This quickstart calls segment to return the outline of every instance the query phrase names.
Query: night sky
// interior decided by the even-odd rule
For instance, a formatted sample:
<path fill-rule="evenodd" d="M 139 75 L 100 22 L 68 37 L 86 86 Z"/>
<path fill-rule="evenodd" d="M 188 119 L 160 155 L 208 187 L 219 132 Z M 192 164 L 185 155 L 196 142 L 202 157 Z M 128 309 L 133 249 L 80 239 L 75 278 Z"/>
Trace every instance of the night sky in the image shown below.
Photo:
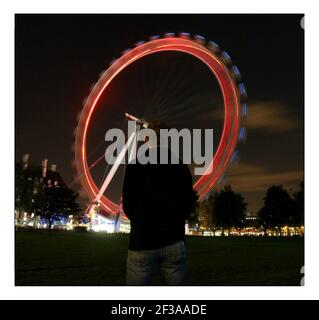
<path fill-rule="evenodd" d="M 76 173 L 71 164 L 73 156 L 71 149 L 74 137 L 72 133 L 77 123 L 77 114 L 81 111 L 83 99 L 88 95 L 92 84 L 97 81 L 101 71 L 107 69 L 110 61 L 139 40 L 147 40 L 150 36 L 167 32 L 187 32 L 201 35 L 217 43 L 228 52 L 241 71 L 249 99 L 248 137 L 245 143 L 239 145 L 240 160 L 227 171 L 224 183 L 229 183 L 237 192 L 242 192 L 248 204 L 248 210 L 255 214 L 260 208 L 267 188 L 274 184 L 282 184 L 291 191 L 297 190 L 303 178 L 304 158 L 304 32 L 300 25 L 301 15 L 120 15 L 16 15 L 15 28 L 16 43 L 15 98 L 16 134 L 16 161 L 20 160 L 23 154 L 28 153 L 32 161 L 40 163 L 42 159 L 49 158 L 49 164 L 54 163 L 67 184 L 79 191 L 79 186 L 73 183 Z M 203 64 L 192 57 L 181 53 L 162 53 L 153 55 L 133 64 L 112 82 L 108 92 L 104 93 L 91 120 L 94 124 L 88 133 L 88 154 L 90 163 L 103 154 L 106 147 L 104 136 L 107 128 L 123 126 L 123 112 L 130 112 L 139 116 L 162 119 L 173 127 L 214 128 L 216 148 L 222 126 L 223 104 L 217 82 Z M 120 169 L 107 194 L 115 201 L 120 197 L 122 169 Z M 98 166 L 92 174 L 97 184 L 102 183 L 105 172 L 105 163 Z"/>

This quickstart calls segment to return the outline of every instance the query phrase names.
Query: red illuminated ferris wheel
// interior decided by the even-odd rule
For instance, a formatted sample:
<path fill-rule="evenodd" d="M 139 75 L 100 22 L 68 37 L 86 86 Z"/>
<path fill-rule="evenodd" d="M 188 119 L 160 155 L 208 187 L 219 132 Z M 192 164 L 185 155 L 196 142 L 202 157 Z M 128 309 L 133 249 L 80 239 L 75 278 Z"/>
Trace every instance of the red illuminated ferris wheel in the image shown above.
<path fill-rule="evenodd" d="M 200 177 L 194 185 L 194 189 L 198 191 L 199 198 L 202 199 L 219 181 L 232 160 L 237 155 L 236 146 L 238 141 L 243 140 L 246 134 L 245 123 L 247 114 L 246 95 L 246 90 L 241 80 L 241 76 L 237 67 L 233 65 L 231 59 L 227 53 L 221 50 L 217 44 L 200 36 L 192 36 L 187 33 L 176 34 L 168 33 L 163 36 L 153 36 L 146 42 L 138 42 L 133 49 L 126 50 L 121 57 L 113 61 L 110 67 L 104 72 L 92 89 L 84 104 L 75 133 L 75 143 L 74 148 L 77 173 L 82 185 L 92 202 L 99 202 L 103 209 L 112 214 L 116 214 L 120 209 L 118 204 L 110 200 L 103 192 L 110 181 L 105 181 L 100 189 L 92 177 L 87 158 L 87 134 L 95 108 L 101 96 L 105 92 L 113 79 L 126 68 L 134 62 L 154 53 L 169 51 L 179 51 L 194 56 L 208 66 L 213 76 L 217 78 L 223 96 L 224 106 L 224 115 L 222 135 L 209 169 L 210 173 Z M 115 171 L 117 167 L 110 169 Z"/>

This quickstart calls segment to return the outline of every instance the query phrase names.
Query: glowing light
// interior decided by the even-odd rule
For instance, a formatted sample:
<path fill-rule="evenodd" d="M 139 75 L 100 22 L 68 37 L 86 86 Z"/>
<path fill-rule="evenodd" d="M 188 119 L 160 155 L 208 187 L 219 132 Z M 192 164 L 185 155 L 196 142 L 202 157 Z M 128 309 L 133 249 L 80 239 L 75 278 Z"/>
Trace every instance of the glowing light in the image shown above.
<path fill-rule="evenodd" d="M 95 232 L 102 232 L 113 233 L 114 231 L 114 226 L 110 226 L 109 224 L 95 224 L 97 225 L 92 225 L 92 230 Z"/>
<path fill-rule="evenodd" d="M 129 48 L 125 50 L 120 54 L 123 55 L 124 55 L 131 51 L 131 49 Z"/>
<path fill-rule="evenodd" d="M 208 48 L 212 50 L 214 52 L 218 52 L 220 49 L 219 45 L 212 41 L 209 41 L 208 44 Z"/>
<path fill-rule="evenodd" d="M 239 140 L 244 140 L 246 135 L 246 129 L 247 128 L 243 127 L 240 129 L 239 136 Z"/>
<path fill-rule="evenodd" d="M 196 41 L 197 41 L 202 44 L 206 43 L 206 41 L 205 37 L 199 35 L 195 35 L 195 37 L 194 37 Z"/>
<path fill-rule="evenodd" d="M 149 40 L 151 41 L 159 39 L 161 37 L 158 35 L 154 35 L 150 37 Z"/>
<path fill-rule="evenodd" d="M 238 67 L 234 65 L 233 67 L 232 65 L 232 70 L 234 75 L 237 81 L 238 80 L 242 77 L 241 76 L 240 72 L 238 68 Z"/>
<path fill-rule="evenodd" d="M 242 97 L 243 95 L 245 97 L 247 95 L 245 87 L 243 84 L 244 83 L 241 83 L 237 86 L 239 86 L 239 90 Z"/>
<path fill-rule="evenodd" d="M 188 39 L 191 37 L 190 33 L 182 32 L 179 34 L 180 37 Z"/>
<path fill-rule="evenodd" d="M 145 43 L 145 41 L 139 41 L 135 43 L 135 45 L 136 47 L 141 45 Z"/>
<path fill-rule="evenodd" d="M 239 156 L 239 151 L 237 150 L 235 150 L 231 158 L 231 163 L 234 163 L 236 160 L 237 162 L 237 160 Z"/>
<path fill-rule="evenodd" d="M 92 221 L 91 230 L 95 232 L 101 232 L 114 233 L 115 221 L 107 218 L 106 218 L 99 214 L 95 214 L 94 217 L 94 219 Z"/>
<path fill-rule="evenodd" d="M 247 117 L 248 115 L 248 109 L 247 104 L 243 104 L 242 109 L 242 113 L 244 117 Z"/>
<path fill-rule="evenodd" d="M 230 57 L 227 52 L 223 51 L 221 54 L 221 57 L 222 59 L 225 63 L 230 65 L 232 62 Z"/>

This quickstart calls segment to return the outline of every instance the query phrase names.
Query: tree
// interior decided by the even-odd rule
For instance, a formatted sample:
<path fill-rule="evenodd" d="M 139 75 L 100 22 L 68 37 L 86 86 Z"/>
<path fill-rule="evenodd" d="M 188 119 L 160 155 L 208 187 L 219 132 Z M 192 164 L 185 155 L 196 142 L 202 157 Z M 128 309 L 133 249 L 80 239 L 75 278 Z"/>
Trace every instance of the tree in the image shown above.
<path fill-rule="evenodd" d="M 212 230 L 215 236 L 216 224 L 216 218 L 214 214 L 214 206 L 215 200 L 218 194 L 216 192 L 210 194 L 209 197 L 201 202 L 199 210 L 200 219 L 200 223 L 203 228 L 210 230 Z"/>
<path fill-rule="evenodd" d="M 199 202 L 199 198 L 198 194 L 196 190 L 193 190 L 193 207 L 191 212 L 187 220 L 188 220 L 189 226 L 193 227 L 197 225 L 198 225 L 199 221 L 199 206 L 200 206 Z"/>
<path fill-rule="evenodd" d="M 49 229 L 50 231 L 53 222 L 59 221 L 63 218 L 68 218 L 69 215 L 78 215 L 81 211 L 80 207 L 76 201 L 78 195 L 72 190 L 66 187 L 57 186 L 53 186 L 49 187 L 43 183 L 37 193 L 35 199 L 33 208 L 35 213 L 39 215 L 43 219 L 47 221 Z"/>
<path fill-rule="evenodd" d="M 304 184 L 302 181 L 300 184 L 300 190 L 297 192 L 293 194 L 293 199 L 295 203 L 295 211 L 294 220 L 295 226 L 305 225 L 304 224 Z"/>
<path fill-rule="evenodd" d="M 214 201 L 214 207 L 213 205 L 214 214 L 216 218 L 216 223 L 223 228 L 227 228 L 230 235 L 230 229 L 233 227 L 241 228 L 243 226 L 245 215 L 247 208 L 247 204 L 244 199 L 240 193 L 235 193 L 232 189 L 230 185 L 226 185 L 220 192 L 216 193 Z"/>
<path fill-rule="evenodd" d="M 213 212 L 211 204 L 208 199 L 201 201 L 199 208 L 199 219 L 200 227 L 202 227 L 209 230 L 213 229 L 212 212 Z"/>
<path fill-rule="evenodd" d="M 264 206 L 260 209 L 259 213 L 261 224 L 265 230 L 265 236 L 267 229 L 274 228 L 279 228 L 279 232 L 281 236 L 281 227 L 285 225 L 292 225 L 294 220 L 295 204 L 293 200 L 290 196 L 287 190 L 284 189 L 282 185 L 276 185 L 278 186 L 273 186 L 268 189 L 266 195 L 264 199 Z"/>

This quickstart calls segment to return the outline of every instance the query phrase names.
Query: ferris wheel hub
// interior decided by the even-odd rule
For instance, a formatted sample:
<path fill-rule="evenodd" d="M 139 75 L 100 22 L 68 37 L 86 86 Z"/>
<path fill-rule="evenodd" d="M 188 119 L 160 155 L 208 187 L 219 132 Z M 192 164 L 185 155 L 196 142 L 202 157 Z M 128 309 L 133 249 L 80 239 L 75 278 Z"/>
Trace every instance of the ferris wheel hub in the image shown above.
<path fill-rule="evenodd" d="M 147 128 L 149 125 L 149 123 L 145 120 L 132 115 L 128 113 L 125 113 L 126 118 L 129 120 L 134 121 L 141 125 L 145 128 Z"/>

